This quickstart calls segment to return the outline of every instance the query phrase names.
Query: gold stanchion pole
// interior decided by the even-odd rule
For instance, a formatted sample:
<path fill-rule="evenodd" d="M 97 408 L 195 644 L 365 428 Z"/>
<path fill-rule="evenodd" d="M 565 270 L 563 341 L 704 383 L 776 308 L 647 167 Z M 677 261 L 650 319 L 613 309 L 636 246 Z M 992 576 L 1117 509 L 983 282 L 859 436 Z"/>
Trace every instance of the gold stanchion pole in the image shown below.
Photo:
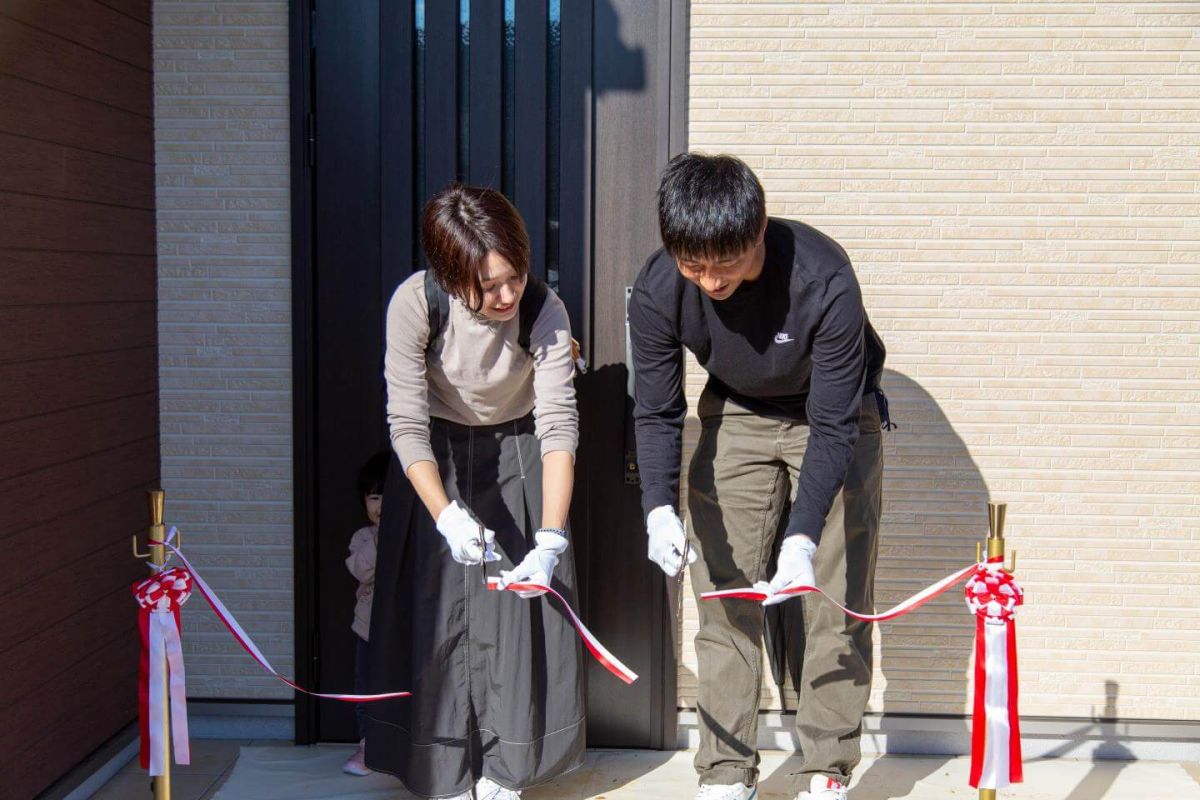
<path fill-rule="evenodd" d="M 148 539 L 150 547 L 150 562 L 160 568 L 166 563 L 166 549 L 162 546 L 165 536 L 165 527 L 163 523 L 165 496 L 162 490 L 148 491 L 148 499 L 151 522 L 148 531 Z M 163 774 L 152 778 L 154 800 L 170 800 L 171 795 L 170 782 L 170 747 L 171 731 L 170 722 L 169 681 L 163 681 L 163 718 L 162 722 Z"/>
<path fill-rule="evenodd" d="M 1000 557 L 1003 561 L 1005 554 L 1004 527 L 1007 504 L 988 502 L 989 533 L 987 539 L 987 558 Z M 979 800 L 997 800 L 997 789 L 979 789 Z M 1015 551 L 1011 568 L 1015 571 Z"/>

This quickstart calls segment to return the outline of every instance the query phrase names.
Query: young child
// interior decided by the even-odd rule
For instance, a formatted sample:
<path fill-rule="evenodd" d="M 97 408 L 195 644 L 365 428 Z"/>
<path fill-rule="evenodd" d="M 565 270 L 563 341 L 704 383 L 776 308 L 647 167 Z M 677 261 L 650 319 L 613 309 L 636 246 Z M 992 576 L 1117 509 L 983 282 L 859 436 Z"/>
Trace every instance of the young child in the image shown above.
<path fill-rule="evenodd" d="M 374 591 L 376 559 L 383 492 L 391 452 L 386 450 L 375 454 L 364 464 L 359 473 L 357 487 L 370 524 L 359 529 L 351 537 L 346 565 L 358 583 L 354 616 L 351 627 L 358 638 L 356 643 L 355 692 L 363 693 L 365 685 L 371 607 Z M 356 752 L 343 764 L 343 772 L 363 777 L 371 773 L 364 760 L 365 748 L 364 704 L 357 703 L 355 709 L 360 740 Z"/>

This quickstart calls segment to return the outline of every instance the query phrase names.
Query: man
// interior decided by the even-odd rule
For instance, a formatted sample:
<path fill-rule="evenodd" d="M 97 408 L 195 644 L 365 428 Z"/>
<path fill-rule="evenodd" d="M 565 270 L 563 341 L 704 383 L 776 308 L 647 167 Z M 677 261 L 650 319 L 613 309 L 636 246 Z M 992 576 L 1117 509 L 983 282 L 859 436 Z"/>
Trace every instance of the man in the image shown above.
<path fill-rule="evenodd" d="M 758 775 L 757 720 L 762 661 L 763 607 L 745 600 L 698 601 L 701 591 L 751 586 L 766 574 L 778 531 L 784 535 L 765 605 L 783 601 L 777 593 L 790 586 L 815 584 L 855 610 L 871 611 L 881 500 L 881 411 L 886 422 L 886 402 L 878 391 L 885 351 L 863 310 L 860 289 L 846 253 L 836 242 L 805 224 L 767 217 L 763 188 L 748 166 L 736 158 L 692 153 L 673 158 L 662 176 L 657 205 L 664 248 L 652 255 L 635 282 L 629 308 L 635 373 L 637 449 L 649 538 L 648 557 L 673 577 L 689 562 L 701 620 L 698 635 L 700 748 L 695 759 L 700 785 L 696 800 L 752 800 Z M 860 760 L 861 721 L 869 695 L 872 666 L 871 627 L 848 618 L 818 596 L 803 597 L 804 657 L 796 724 L 808 788 L 797 800 L 844 800 L 851 772 Z M 689 538 L 677 516 L 682 429 L 687 409 L 683 386 L 682 348 L 690 350 L 710 375 L 697 407 L 702 429 L 688 478 Z"/>

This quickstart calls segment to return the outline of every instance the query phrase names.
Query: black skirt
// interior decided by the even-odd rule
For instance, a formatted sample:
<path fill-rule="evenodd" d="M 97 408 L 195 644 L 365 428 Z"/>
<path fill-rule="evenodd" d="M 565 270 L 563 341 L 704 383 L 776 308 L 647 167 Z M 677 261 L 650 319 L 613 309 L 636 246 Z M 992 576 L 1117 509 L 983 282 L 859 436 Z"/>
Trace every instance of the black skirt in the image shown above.
<path fill-rule="evenodd" d="M 550 780 L 582 764 L 585 742 L 582 649 L 570 620 L 548 596 L 526 600 L 510 592 L 488 591 L 483 567 L 455 563 L 442 536 L 393 455 L 384 494 L 370 632 L 367 692 L 409 689 L 412 698 L 371 703 L 366 710 L 366 763 L 371 769 L 396 775 L 410 792 L 425 797 L 448 797 L 466 791 L 484 775 L 502 786 L 520 790 Z M 520 562 L 533 544 L 542 513 L 542 462 L 531 415 L 515 421 L 492 426 L 465 426 L 436 419 L 431 424 L 431 442 L 446 492 L 496 533 L 497 550 L 504 560 L 485 565 L 491 576 Z M 572 548 L 568 547 L 556 566 L 553 587 L 575 604 L 575 581 Z"/>

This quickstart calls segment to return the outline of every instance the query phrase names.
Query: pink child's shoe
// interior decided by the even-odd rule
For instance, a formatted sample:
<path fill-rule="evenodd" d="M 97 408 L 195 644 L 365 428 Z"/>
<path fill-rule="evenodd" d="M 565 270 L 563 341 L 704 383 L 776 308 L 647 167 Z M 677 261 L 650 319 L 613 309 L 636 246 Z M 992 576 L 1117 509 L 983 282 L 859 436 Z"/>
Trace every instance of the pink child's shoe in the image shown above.
<path fill-rule="evenodd" d="M 365 740 L 360 741 L 356 750 L 343 764 L 342 769 L 345 773 L 357 776 L 367 776 L 373 772 L 365 764 Z"/>

